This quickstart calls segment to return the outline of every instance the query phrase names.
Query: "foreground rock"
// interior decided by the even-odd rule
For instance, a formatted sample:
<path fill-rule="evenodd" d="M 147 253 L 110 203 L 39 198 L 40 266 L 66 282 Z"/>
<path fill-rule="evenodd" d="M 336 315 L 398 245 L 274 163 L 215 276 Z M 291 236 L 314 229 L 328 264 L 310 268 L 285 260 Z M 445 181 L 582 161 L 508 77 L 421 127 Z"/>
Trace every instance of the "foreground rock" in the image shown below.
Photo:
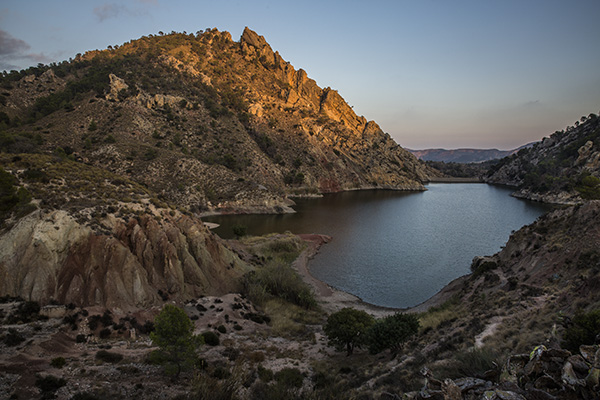
<path fill-rule="evenodd" d="M 124 219 L 108 214 L 102 222 L 106 232 L 101 234 L 80 223 L 65 211 L 58 210 L 50 212 L 37 211 L 19 221 L 11 230 L 0 236 L 0 291 L 3 295 L 18 296 L 46 304 L 53 300 L 64 304 L 73 303 L 80 306 L 100 306 L 116 309 L 142 308 L 160 304 L 167 299 L 181 301 L 204 294 L 221 294 L 236 290 L 238 279 L 249 267 L 229 250 L 197 219 L 176 212 L 172 217 L 167 209 L 140 215 L 136 218 Z"/>
<path fill-rule="evenodd" d="M 582 346 L 579 354 L 573 355 L 567 350 L 553 348 L 547 349 L 544 345 L 539 345 L 529 354 L 519 354 L 510 356 L 501 370 L 499 382 L 495 383 L 480 378 L 470 377 L 455 379 L 436 380 L 429 369 L 425 368 L 421 371 L 425 378 L 425 384 L 422 390 L 404 395 L 410 399 L 433 399 L 456 400 L 475 398 L 489 400 L 561 399 L 597 399 L 600 394 L 599 378 L 600 374 L 600 345 Z"/>

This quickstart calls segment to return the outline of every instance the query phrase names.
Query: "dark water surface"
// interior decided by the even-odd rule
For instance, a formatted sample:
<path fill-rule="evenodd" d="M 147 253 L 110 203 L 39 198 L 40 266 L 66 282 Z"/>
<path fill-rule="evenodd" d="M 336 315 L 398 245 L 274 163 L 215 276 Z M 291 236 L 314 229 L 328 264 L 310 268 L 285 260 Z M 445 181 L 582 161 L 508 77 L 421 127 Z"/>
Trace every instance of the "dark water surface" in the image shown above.
<path fill-rule="evenodd" d="M 256 215 L 207 217 L 202 220 L 222 224 L 214 231 L 223 237 L 232 237 L 232 227 L 239 224 L 247 226 L 248 234 L 257 235 L 272 232 L 317 233 L 331 235 L 334 239 L 322 248 L 310 264 L 311 273 L 317 278 L 337 288 L 351 293 L 372 304 L 391 307 L 410 307 L 425 301 L 453 279 L 468 273 L 473 256 L 490 255 L 500 250 L 512 231 L 532 222 L 550 208 L 541 204 L 510 197 L 511 189 L 483 184 L 429 184 L 425 192 L 368 191 L 345 192 L 327 195 L 322 198 L 297 201 L 296 214 L 280 215 Z"/>

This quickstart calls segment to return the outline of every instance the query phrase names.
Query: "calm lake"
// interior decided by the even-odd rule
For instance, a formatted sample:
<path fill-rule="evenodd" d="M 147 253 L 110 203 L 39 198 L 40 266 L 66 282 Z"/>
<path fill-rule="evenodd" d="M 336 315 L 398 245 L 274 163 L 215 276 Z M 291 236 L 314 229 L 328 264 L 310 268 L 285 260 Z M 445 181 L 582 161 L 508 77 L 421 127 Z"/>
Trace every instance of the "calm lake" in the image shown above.
<path fill-rule="evenodd" d="M 346 192 L 326 195 L 322 198 L 297 200 L 296 214 L 224 216 L 207 217 L 202 220 L 222 224 L 215 232 L 226 239 L 233 236 L 232 226 L 240 224 L 248 227 L 248 234 L 257 235 L 273 232 L 318 233 L 332 236 L 333 240 L 324 246 L 310 264 L 311 273 L 317 278 L 336 288 L 349 292 L 372 304 L 400 308 L 414 306 L 426 300 L 455 278 L 468 273 L 473 257 L 494 254 L 506 243 L 512 231 L 532 222 L 550 208 L 546 205 L 517 199 L 510 196 L 511 189 L 483 184 L 429 184 L 427 192 L 403 192 L 378 190 Z"/>

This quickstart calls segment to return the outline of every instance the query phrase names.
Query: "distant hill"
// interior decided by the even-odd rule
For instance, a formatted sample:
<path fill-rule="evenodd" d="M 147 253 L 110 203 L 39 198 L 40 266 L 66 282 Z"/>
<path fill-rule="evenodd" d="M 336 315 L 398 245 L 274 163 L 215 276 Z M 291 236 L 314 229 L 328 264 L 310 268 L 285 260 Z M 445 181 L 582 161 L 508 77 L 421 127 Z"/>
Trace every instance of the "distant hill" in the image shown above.
<path fill-rule="evenodd" d="M 415 150 L 407 149 L 419 159 L 425 161 L 437 161 L 461 163 L 465 164 L 469 163 L 480 162 L 499 159 L 510 155 L 519 150 L 477 149 L 456 149 L 452 150 L 440 149 L 433 149 Z"/>
<path fill-rule="evenodd" d="M 416 150 L 406 149 L 418 158 L 424 161 L 435 161 L 461 163 L 474 163 L 487 161 L 497 159 L 501 159 L 514 153 L 520 149 L 509 150 L 487 149 L 477 149 L 465 148 L 448 150 L 439 148 L 437 149 L 430 149 Z"/>
<path fill-rule="evenodd" d="M 434 161 L 453 162 L 467 164 L 467 163 L 487 161 L 506 157 L 512 154 L 514 150 L 482 149 L 456 149 L 452 150 L 440 149 L 433 149 L 415 150 L 407 149 L 419 159 L 425 161 Z"/>

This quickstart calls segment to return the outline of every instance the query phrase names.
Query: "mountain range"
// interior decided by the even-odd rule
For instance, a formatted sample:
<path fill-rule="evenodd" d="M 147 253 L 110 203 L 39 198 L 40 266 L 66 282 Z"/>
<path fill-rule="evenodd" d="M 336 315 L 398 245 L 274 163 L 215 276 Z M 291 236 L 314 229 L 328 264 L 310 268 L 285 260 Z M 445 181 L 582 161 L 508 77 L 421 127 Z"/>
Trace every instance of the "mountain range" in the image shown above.
<path fill-rule="evenodd" d="M 419 159 L 425 161 L 431 161 L 451 163 L 476 163 L 499 159 L 512 155 L 521 149 L 530 147 L 535 143 L 530 143 L 513 150 L 483 149 L 466 148 L 452 149 L 448 150 L 439 148 L 433 149 L 426 149 L 418 150 L 406 149 Z"/>

